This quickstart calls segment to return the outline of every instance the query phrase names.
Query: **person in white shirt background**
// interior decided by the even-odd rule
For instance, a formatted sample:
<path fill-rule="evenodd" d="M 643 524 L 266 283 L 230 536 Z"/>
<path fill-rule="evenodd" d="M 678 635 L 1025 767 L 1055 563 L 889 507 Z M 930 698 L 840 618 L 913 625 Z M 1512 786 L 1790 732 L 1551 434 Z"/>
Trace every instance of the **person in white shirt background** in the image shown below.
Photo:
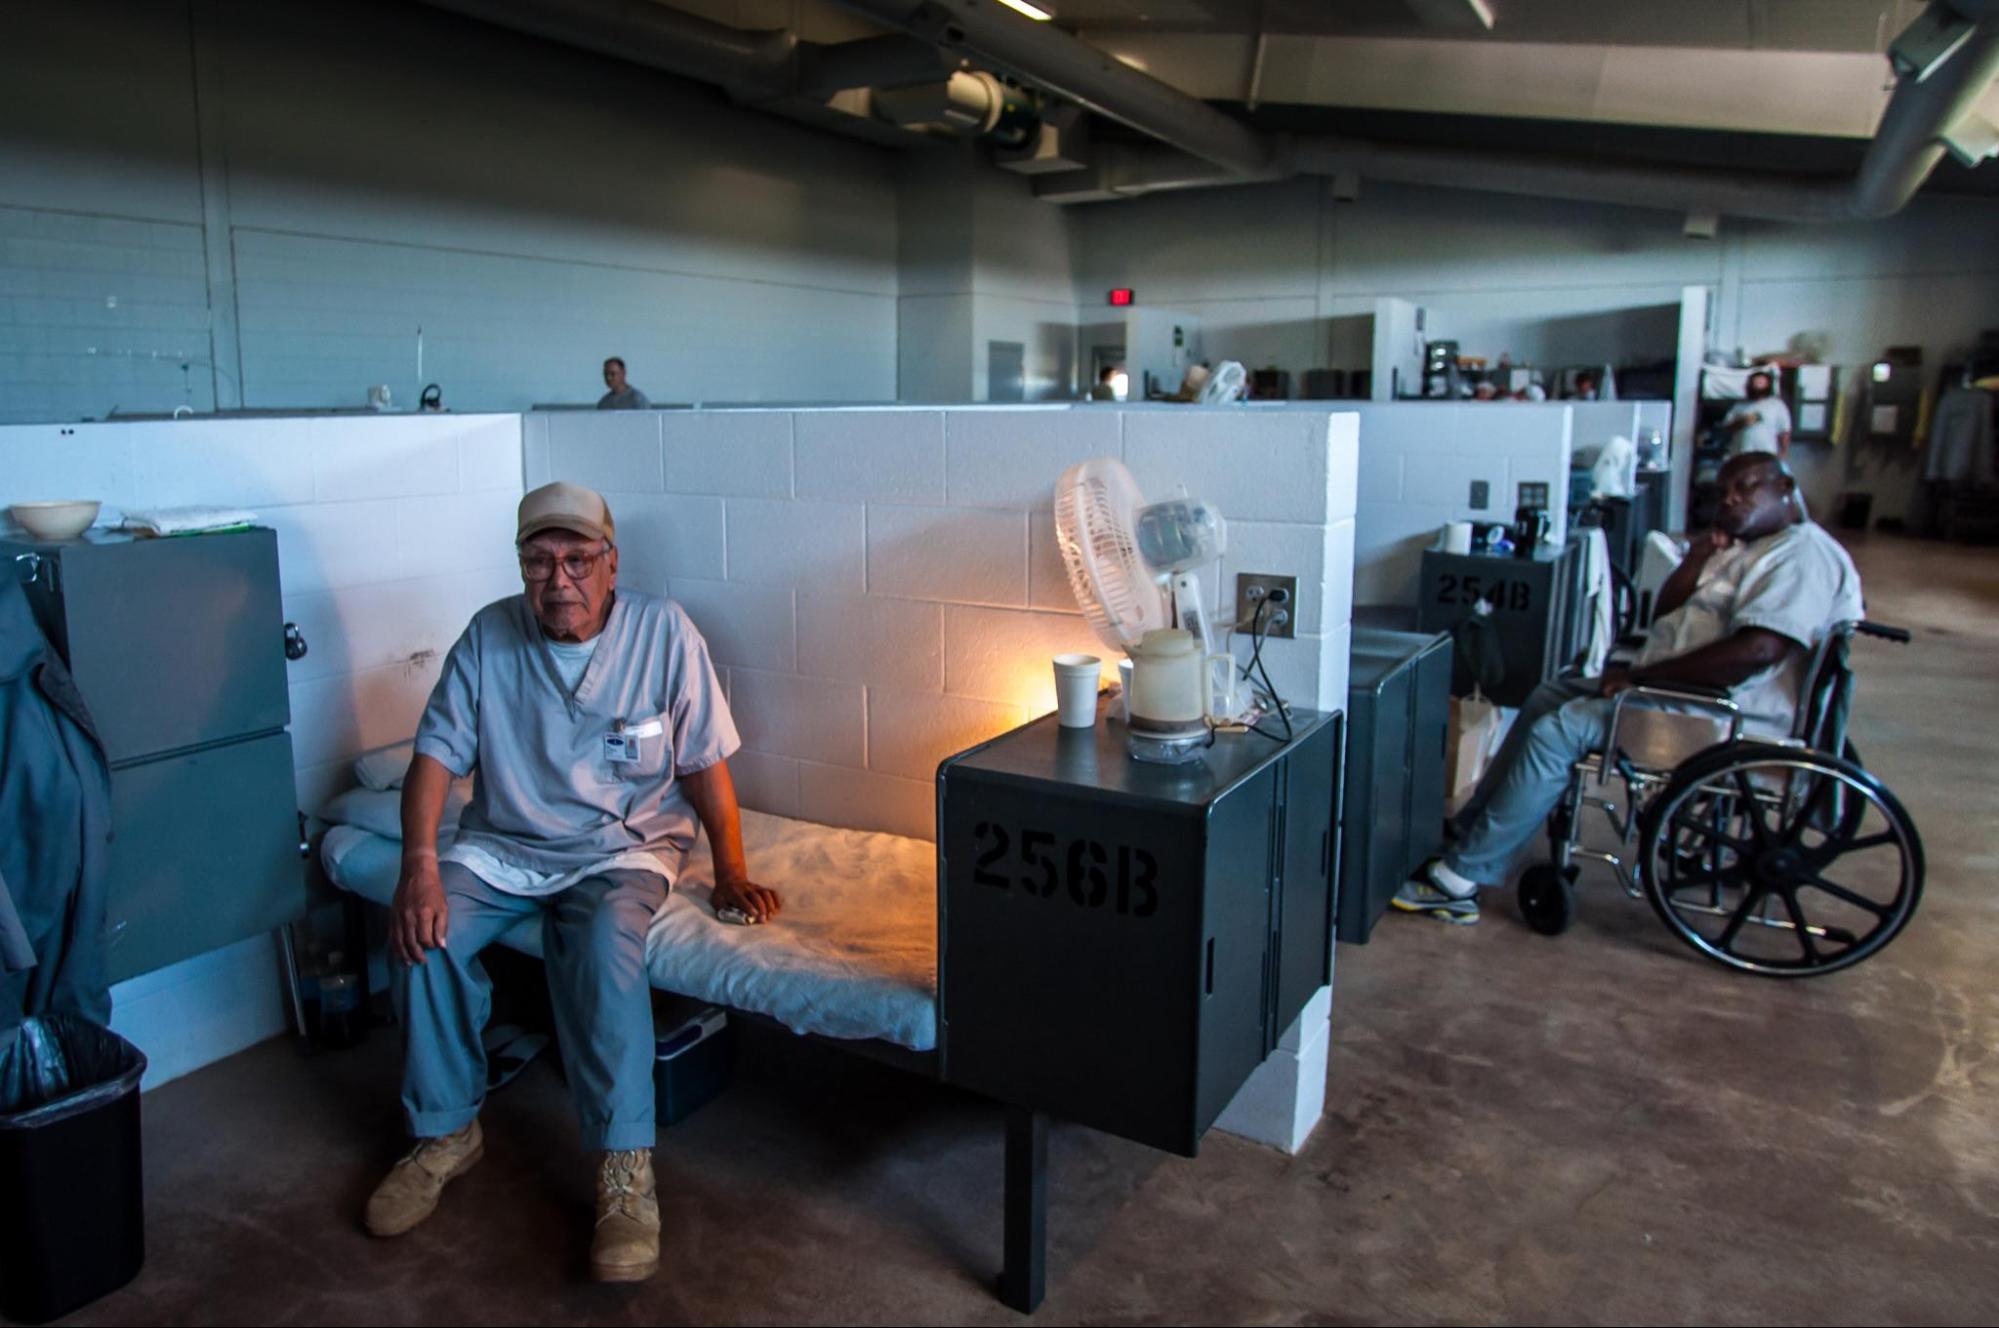
<path fill-rule="evenodd" d="M 1760 370 L 1749 375 L 1745 385 L 1746 397 L 1732 407 L 1724 418 L 1722 428 L 1730 433 L 1730 456 L 1753 452 L 1768 452 L 1782 459 L 1787 456 L 1791 440 L 1792 420 L 1787 404 L 1775 394 L 1773 373 Z"/>

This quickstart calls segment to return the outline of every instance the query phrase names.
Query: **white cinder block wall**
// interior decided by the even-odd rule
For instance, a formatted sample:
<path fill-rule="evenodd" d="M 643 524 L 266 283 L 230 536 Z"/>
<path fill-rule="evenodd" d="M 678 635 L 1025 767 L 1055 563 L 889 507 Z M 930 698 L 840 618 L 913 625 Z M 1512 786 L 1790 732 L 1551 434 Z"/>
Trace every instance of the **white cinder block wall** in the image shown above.
<path fill-rule="evenodd" d="M 299 805 L 309 811 L 348 782 L 351 758 L 367 748 L 408 739 L 446 651 L 479 606 L 519 589 L 512 545 L 514 512 L 521 490 L 520 428 L 513 415 L 253 419 L 0 427 L 0 505 L 33 499 L 96 498 L 107 503 L 106 521 L 119 509 L 195 504 L 246 506 L 277 531 L 285 615 L 300 625 L 311 650 L 288 666 Z M 150 1088 L 282 1031 L 285 1020 L 273 945 L 266 937 L 254 937 L 114 987 L 114 1026 L 148 1052 Z"/>
<path fill-rule="evenodd" d="M 1567 487 L 1572 445 L 1572 408 L 1568 404 L 1400 402 L 1359 404 L 1361 438 L 1355 560 L 1355 597 L 1363 605 L 1414 605 L 1423 551 L 1433 545 L 1443 524 L 1456 520 L 1512 523 L 1522 482 L 1547 483 L 1556 542 L 1567 538 Z M 1472 482 L 1485 481 L 1489 500 L 1483 510 L 1470 506 Z"/>
<path fill-rule="evenodd" d="M 1216 581 L 1232 588 L 1236 571 L 1295 572 L 1300 586 L 1298 638 L 1268 643 L 1265 660 L 1280 692 L 1309 709 L 1344 707 L 1351 629 L 1358 422 L 1353 412 L 1084 406 L 658 412 L 646 415 L 532 414 L 524 422 L 528 485 L 559 478 L 603 489 L 620 527 L 621 581 L 677 598 L 701 628 L 724 674 L 745 749 L 730 762 L 746 806 L 826 823 L 934 838 L 934 769 L 943 757 L 1054 708 L 1051 655 L 1084 649 L 1114 663 L 1077 611 L 1054 539 L 1052 484 L 1066 466 L 1096 456 L 1122 457 L 1150 499 L 1185 490 L 1218 504 L 1229 524 L 1229 549 Z M 1323 988 L 1220 1119 L 1223 1129 L 1294 1152 L 1323 1114 L 1332 999 Z"/>
<path fill-rule="evenodd" d="M 620 525 L 621 581 L 680 601 L 703 631 L 725 677 L 745 748 L 732 765 L 747 806 L 804 819 L 932 838 L 935 768 L 943 757 L 1054 708 L 1050 656 L 1075 649 L 1116 660 L 1092 635 L 1072 598 L 1053 535 L 1052 484 L 1066 466 L 1096 456 L 1122 457 L 1148 495 L 1170 496 L 1179 485 L 1218 504 L 1229 521 L 1231 549 L 1217 581 L 1232 586 L 1235 570 L 1293 571 L 1301 578 L 1300 637 L 1269 644 L 1265 659 L 1281 692 L 1309 708 L 1343 704 L 1348 651 L 1356 438 L 1353 416 L 1321 411 L 1256 412 L 1096 407 L 692 411 L 644 414 L 548 413 L 525 417 L 527 483 L 563 479 L 603 490 Z"/>

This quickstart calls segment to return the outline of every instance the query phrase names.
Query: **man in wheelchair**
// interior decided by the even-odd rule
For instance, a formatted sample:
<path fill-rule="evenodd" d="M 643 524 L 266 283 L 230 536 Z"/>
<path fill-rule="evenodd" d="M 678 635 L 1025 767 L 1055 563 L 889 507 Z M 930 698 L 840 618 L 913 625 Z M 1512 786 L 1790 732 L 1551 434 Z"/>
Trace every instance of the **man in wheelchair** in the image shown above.
<path fill-rule="evenodd" d="M 1726 689 L 1751 736 L 1780 736 L 1789 733 L 1812 647 L 1839 622 L 1863 617 L 1860 578 L 1845 550 L 1804 514 L 1795 479 L 1783 461 L 1768 452 L 1747 452 L 1730 459 L 1719 473 L 1720 496 L 1715 528 L 1698 536 L 1657 597 L 1657 614 L 1644 648 L 1629 669 L 1610 668 L 1601 678 L 1557 677 L 1530 694 L 1494 762 L 1453 822 L 1457 843 L 1401 887 L 1392 902 L 1399 909 L 1466 926 L 1479 920 L 1478 887 L 1503 885 L 1512 862 L 1537 834 L 1565 792 L 1575 763 L 1605 742 L 1616 695 L 1632 685 L 1652 684 Z"/>

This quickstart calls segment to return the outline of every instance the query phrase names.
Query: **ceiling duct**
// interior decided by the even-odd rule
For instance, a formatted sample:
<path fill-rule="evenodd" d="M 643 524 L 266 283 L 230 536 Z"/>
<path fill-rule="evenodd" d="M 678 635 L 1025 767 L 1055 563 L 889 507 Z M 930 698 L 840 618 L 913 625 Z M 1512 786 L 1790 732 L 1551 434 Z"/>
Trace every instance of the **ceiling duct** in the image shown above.
<path fill-rule="evenodd" d="M 1999 73 L 1999 0 L 1940 0 L 1930 21 L 1948 28 L 1976 23 L 1969 33 L 1956 32 L 1946 59 L 1924 61 L 1923 76 L 1900 80 L 1855 177 L 1838 180 L 1665 167 L 1602 165 L 1568 159 L 1405 146 L 1327 136 L 1269 137 L 1049 24 L 1031 22 L 985 0 L 839 0 L 842 6 L 998 67 L 1160 141 L 1172 151 L 1099 145 L 1089 169 L 1037 177 L 1036 193 L 1053 202 L 1099 201 L 1171 189 L 1250 183 L 1298 172 L 1646 207 L 1799 222 L 1855 220 L 1886 216 L 1904 207 L 1946 152 L 1944 138 Z"/>
<path fill-rule="evenodd" d="M 1260 132 L 1052 25 L 1033 21 L 988 0 L 837 0 L 844 7 L 998 69 L 1243 177 L 1267 170 L 1273 147 Z"/>

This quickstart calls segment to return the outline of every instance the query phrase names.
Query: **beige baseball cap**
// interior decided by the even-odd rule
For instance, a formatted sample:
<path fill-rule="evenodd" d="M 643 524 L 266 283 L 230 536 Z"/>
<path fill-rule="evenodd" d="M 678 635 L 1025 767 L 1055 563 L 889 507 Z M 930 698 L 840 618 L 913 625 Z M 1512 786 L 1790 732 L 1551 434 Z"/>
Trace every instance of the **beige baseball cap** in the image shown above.
<path fill-rule="evenodd" d="M 614 520 L 605 499 L 596 491 L 574 484 L 555 482 L 540 487 L 526 494 L 518 506 L 517 544 L 544 530 L 567 529 L 583 535 L 615 542 Z"/>

